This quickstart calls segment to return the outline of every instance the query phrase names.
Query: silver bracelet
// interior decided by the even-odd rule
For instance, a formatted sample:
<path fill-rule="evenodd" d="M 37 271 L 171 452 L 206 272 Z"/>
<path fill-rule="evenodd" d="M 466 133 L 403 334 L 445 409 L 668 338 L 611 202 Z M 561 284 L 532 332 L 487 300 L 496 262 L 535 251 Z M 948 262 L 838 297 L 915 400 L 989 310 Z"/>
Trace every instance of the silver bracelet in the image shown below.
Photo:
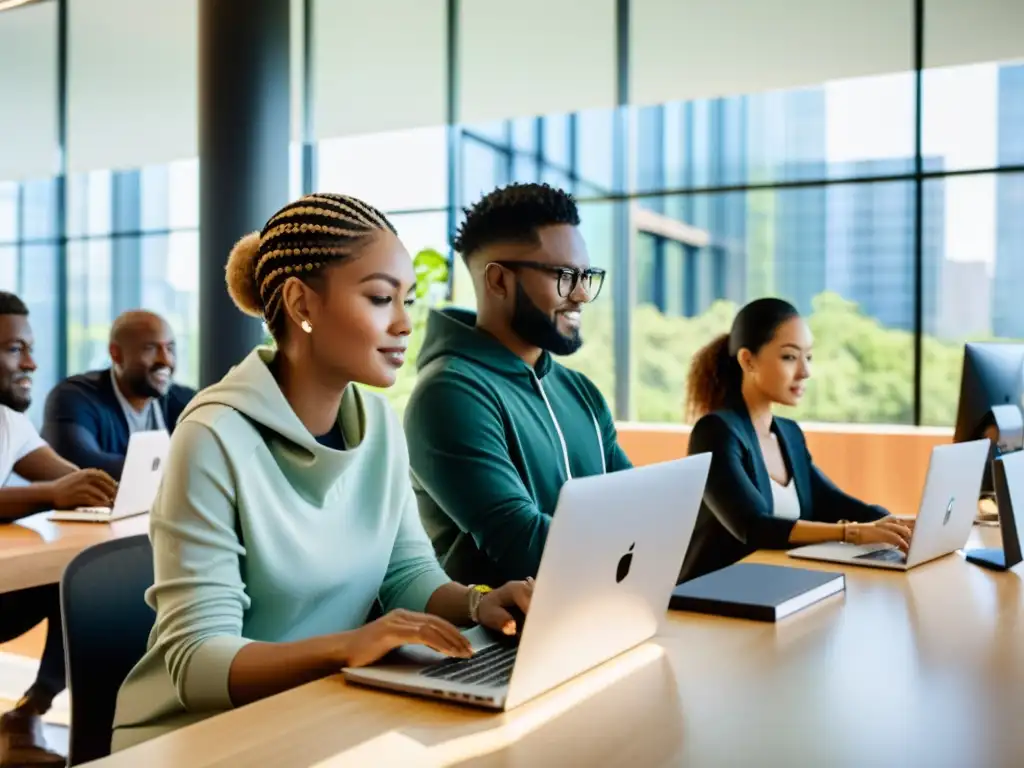
<path fill-rule="evenodd" d="M 471 586 L 469 590 L 468 603 L 468 614 L 471 622 L 475 624 L 479 624 L 478 611 L 483 594 Z"/>

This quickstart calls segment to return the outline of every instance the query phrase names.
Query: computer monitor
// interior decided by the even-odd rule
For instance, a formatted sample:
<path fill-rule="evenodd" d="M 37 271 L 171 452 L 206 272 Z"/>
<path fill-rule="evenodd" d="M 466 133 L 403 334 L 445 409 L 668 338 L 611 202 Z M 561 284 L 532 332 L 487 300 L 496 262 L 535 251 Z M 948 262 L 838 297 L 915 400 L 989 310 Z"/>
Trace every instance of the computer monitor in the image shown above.
<path fill-rule="evenodd" d="M 994 426 L 1000 431 L 993 447 L 993 456 L 1024 448 L 1024 343 L 965 343 L 959 402 L 954 437 L 954 442 L 964 442 L 980 438 L 988 427 Z M 991 472 L 986 470 L 981 490 L 983 495 L 991 495 L 994 490 Z"/>

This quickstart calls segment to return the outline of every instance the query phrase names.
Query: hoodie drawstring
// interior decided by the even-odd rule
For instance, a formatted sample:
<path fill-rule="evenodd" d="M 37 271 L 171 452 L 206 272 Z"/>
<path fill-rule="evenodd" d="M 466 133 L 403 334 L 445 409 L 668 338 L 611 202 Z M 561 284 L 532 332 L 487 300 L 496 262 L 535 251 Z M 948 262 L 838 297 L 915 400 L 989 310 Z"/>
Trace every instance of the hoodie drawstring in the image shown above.
<path fill-rule="evenodd" d="M 572 476 L 568 451 L 564 435 L 547 395 L 539 378 L 533 370 L 530 374 L 546 406 L 558 436 L 562 451 L 567 480 L 571 480 Z M 607 473 L 604 446 L 599 424 L 592 410 L 587 406 L 595 428 L 600 451 L 602 470 L 602 474 Z"/>

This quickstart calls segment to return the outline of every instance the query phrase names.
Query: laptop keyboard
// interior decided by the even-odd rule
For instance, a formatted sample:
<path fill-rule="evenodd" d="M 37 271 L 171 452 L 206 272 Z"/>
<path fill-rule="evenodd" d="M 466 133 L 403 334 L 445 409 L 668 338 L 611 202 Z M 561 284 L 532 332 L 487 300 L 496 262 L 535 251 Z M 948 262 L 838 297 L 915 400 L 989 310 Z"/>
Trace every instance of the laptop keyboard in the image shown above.
<path fill-rule="evenodd" d="M 447 659 L 421 672 L 424 677 L 459 683 L 498 686 L 507 684 L 510 680 L 518 646 L 511 646 L 500 644 L 494 644 L 482 649 L 469 659 Z"/>
<path fill-rule="evenodd" d="M 905 555 L 898 549 L 887 548 L 874 551 L 856 556 L 856 559 L 861 559 L 885 562 L 902 563 L 906 561 Z"/>

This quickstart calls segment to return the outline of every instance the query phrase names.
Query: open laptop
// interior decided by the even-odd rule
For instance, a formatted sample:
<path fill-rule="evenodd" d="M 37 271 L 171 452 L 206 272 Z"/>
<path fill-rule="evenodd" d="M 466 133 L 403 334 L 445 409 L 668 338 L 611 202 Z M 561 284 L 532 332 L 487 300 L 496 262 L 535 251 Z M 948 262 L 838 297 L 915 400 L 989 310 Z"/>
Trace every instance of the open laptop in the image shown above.
<path fill-rule="evenodd" d="M 403 646 L 393 663 L 344 670 L 345 678 L 356 683 L 507 711 L 652 638 L 665 619 L 669 601 L 694 528 L 710 464 L 708 453 L 603 475 L 569 480 L 561 490 L 540 564 L 529 613 L 519 630 L 518 643 L 478 626 L 464 632 L 476 652 L 471 659 L 452 659 L 423 646 Z"/>
<path fill-rule="evenodd" d="M 975 518 L 982 477 L 989 459 L 990 440 L 986 439 L 935 446 L 932 451 L 924 488 L 907 556 L 897 548 L 887 544 L 852 545 L 840 542 L 830 542 L 799 547 L 788 552 L 791 557 L 834 562 L 904 571 L 956 551 L 966 544 Z"/>
<path fill-rule="evenodd" d="M 122 475 L 113 507 L 82 507 L 72 510 L 58 510 L 51 513 L 49 519 L 61 521 L 108 522 L 148 512 L 156 496 L 162 476 L 171 438 L 165 430 L 134 432 L 129 439 Z"/>

